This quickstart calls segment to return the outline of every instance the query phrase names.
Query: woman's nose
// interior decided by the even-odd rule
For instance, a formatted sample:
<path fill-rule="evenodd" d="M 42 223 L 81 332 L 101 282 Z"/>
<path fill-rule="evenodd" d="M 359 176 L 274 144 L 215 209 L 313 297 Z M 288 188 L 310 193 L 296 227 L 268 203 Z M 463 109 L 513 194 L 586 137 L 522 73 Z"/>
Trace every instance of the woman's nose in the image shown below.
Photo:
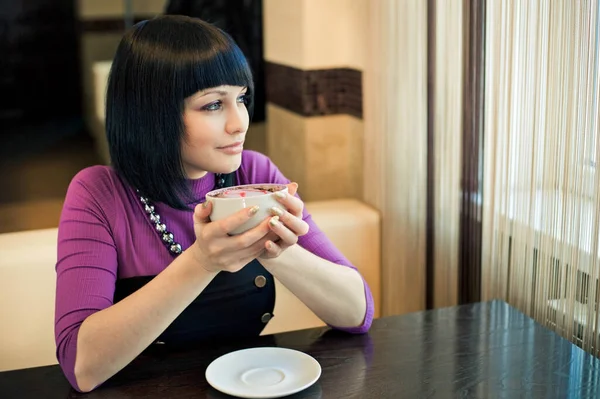
<path fill-rule="evenodd" d="M 226 126 L 226 132 L 229 134 L 233 134 L 245 132 L 247 130 L 248 120 L 248 115 L 245 106 L 237 106 L 232 109 L 228 112 Z"/>

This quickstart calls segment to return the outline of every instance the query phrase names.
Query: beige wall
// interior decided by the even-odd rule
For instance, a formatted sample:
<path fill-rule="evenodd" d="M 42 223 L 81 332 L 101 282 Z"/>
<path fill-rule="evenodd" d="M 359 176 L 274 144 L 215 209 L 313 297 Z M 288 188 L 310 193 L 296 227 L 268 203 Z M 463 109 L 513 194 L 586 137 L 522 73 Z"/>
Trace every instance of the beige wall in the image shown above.
<path fill-rule="evenodd" d="M 267 148 L 269 148 L 269 156 L 285 175 L 299 184 L 300 195 L 306 200 L 319 200 L 345 197 L 359 199 L 362 195 L 363 180 L 362 173 L 362 164 L 363 120 L 347 115 L 335 115 L 306 118 L 273 104 L 268 104 L 267 109 L 268 116 L 267 125 Z"/>
<path fill-rule="evenodd" d="M 298 181 L 300 192 L 306 200 L 323 200 L 343 197 L 362 199 L 363 173 L 363 120 L 347 115 L 304 117 L 269 103 L 267 108 L 267 146 L 269 155 L 288 178 Z M 264 0 L 264 48 L 266 61 L 305 70 L 337 68 L 345 67 L 363 70 L 366 60 L 368 13 L 368 0 L 330 0 L 326 1 L 310 0 Z"/>
<path fill-rule="evenodd" d="M 325 1 L 315 0 L 264 0 L 265 57 L 267 61 L 295 67 L 301 69 L 320 69 L 342 67 L 348 67 L 360 70 L 364 69 L 366 52 L 368 0 L 329 0 Z"/>

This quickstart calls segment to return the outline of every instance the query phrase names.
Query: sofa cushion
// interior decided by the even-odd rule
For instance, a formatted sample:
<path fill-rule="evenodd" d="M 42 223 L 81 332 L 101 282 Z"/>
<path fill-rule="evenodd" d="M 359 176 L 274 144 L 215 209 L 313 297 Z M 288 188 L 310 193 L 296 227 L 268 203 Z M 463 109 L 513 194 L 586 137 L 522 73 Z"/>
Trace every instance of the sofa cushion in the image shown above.
<path fill-rule="evenodd" d="M 54 364 L 56 364 L 54 335 L 55 272 L 57 228 L 0 234 L 0 304 L 0 355 L 0 371 Z M 318 225 L 340 250 L 364 275 L 372 291 L 375 302 L 375 316 L 379 316 L 380 290 L 380 220 L 377 212 L 358 201 L 342 199 L 307 203 L 307 208 Z M 276 281 L 277 296 L 273 318 L 262 333 L 268 334 L 320 326 L 324 323 L 298 299 L 280 283 Z"/>

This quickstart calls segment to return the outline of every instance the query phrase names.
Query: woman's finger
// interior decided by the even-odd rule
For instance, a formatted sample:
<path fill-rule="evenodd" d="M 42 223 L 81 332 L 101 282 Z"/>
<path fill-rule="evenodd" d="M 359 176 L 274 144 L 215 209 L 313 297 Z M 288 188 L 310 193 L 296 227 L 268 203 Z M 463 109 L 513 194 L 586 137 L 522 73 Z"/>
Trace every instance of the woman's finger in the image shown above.
<path fill-rule="evenodd" d="M 194 210 L 193 220 L 195 225 L 206 224 L 210 222 L 210 214 L 212 210 L 212 203 L 208 201 L 197 205 Z"/>
<path fill-rule="evenodd" d="M 274 258 L 275 257 L 279 256 L 283 251 L 283 249 L 279 244 L 269 240 L 265 244 L 266 257 Z"/>
<path fill-rule="evenodd" d="M 275 193 L 275 197 L 279 203 L 280 203 L 293 215 L 298 217 L 302 217 L 302 213 L 304 208 L 304 203 L 297 197 L 288 193 L 282 192 Z"/>
<path fill-rule="evenodd" d="M 280 237 L 281 241 L 280 246 L 288 247 L 296 244 L 298 240 L 298 236 L 281 222 L 278 216 L 273 216 L 269 221 L 269 226 L 272 231 Z"/>
<path fill-rule="evenodd" d="M 298 187 L 298 183 L 294 182 L 290 182 L 292 183 L 287 184 L 289 194 L 293 196 L 296 194 Z"/>
<path fill-rule="evenodd" d="M 309 225 L 303 220 L 299 217 L 297 217 L 288 212 L 281 209 L 277 207 L 274 207 L 269 210 L 272 215 L 279 217 L 279 221 L 283 223 L 287 227 L 298 236 L 301 236 L 307 234 L 309 230 Z"/>
<path fill-rule="evenodd" d="M 224 219 L 211 223 L 209 227 L 212 235 L 217 236 L 223 236 L 227 235 L 236 229 L 255 216 L 259 209 L 258 205 L 249 208 L 245 208 L 240 210 Z"/>

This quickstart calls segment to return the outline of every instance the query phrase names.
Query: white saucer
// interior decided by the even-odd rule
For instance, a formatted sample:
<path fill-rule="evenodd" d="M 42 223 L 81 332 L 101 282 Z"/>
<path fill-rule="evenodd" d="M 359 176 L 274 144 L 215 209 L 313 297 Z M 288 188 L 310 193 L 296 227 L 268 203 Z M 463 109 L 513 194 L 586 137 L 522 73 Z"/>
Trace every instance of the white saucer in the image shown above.
<path fill-rule="evenodd" d="M 214 388 L 226 394 L 244 398 L 277 398 L 293 394 L 307 388 L 316 382 L 321 374 L 321 368 L 318 362 L 312 357 L 302 352 L 290 349 L 274 347 L 261 347 L 235 351 L 222 356 L 213 361 L 208 367 L 205 374 L 208 383 Z"/>

